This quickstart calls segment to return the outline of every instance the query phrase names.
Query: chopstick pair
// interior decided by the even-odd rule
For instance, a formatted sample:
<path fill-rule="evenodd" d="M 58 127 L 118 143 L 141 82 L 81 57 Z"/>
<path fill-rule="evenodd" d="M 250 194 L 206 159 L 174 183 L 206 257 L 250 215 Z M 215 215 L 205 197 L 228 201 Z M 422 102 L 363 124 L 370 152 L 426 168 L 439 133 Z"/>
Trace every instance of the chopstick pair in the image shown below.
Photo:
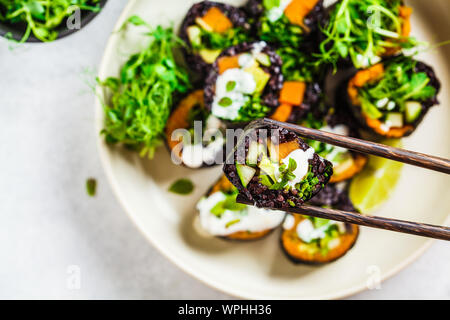
<path fill-rule="evenodd" d="M 450 174 L 450 160 L 442 158 L 406 150 L 337 134 L 321 131 L 300 126 L 268 119 L 261 119 L 252 122 L 246 129 L 246 131 L 273 125 L 295 132 L 301 136 L 310 139 L 341 147 L 358 152 L 377 156 L 448 174 Z M 394 219 L 372 216 L 366 216 L 362 214 L 351 212 L 305 205 L 304 206 L 285 208 L 286 212 L 305 215 L 359 225 L 431 238 L 450 241 L 450 227 L 438 226 Z M 254 202 L 248 200 L 244 195 L 240 194 L 237 199 L 237 202 L 248 205 L 254 205 Z"/>

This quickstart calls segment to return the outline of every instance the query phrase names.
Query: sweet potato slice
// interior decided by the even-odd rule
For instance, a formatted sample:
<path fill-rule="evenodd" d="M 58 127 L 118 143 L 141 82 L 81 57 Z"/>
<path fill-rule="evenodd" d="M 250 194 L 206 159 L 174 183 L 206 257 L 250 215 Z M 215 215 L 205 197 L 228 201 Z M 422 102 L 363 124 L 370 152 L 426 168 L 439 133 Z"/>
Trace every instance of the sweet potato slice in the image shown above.
<path fill-rule="evenodd" d="M 218 61 L 218 64 L 219 74 L 223 74 L 226 70 L 235 68 L 239 68 L 239 57 L 237 56 L 223 56 L 225 57 L 221 57 Z"/>
<path fill-rule="evenodd" d="M 380 79 L 384 73 L 384 68 L 383 64 L 379 63 L 367 69 L 361 70 L 357 72 L 353 78 L 349 81 L 348 88 L 348 94 L 351 101 L 354 105 L 361 105 L 358 97 L 358 89 L 364 86 L 366 83 Z"/>
<path fill-rule="evenodd" d="M 233 25 L 229 18 L 219 9 L 216 7 L 211 7 L 207 12 L 202 18 L 202 20 L 212 28 L 214 32 L 220 33 L 224 33 L 225 32 L 233 27 Z"/>
<path fill-rule="evenodd" d="M 307 249 L 309 245 L 304 243 L 297 235 L 296 229 L 298 224 L 307 218 L 301 215 L 294 215 L 295 221 L 294 226 L 288 230 L 284 230 L 281 236 L 281 243 L 283 249 L 290 259 L 297 263 L 316 264 L 322 264 L 331 262 L 341 257 L 351 249 L 356 242 L 359 232 L 359 228 L 355 225 L 351 225 L 351 232 L 344 234 L 339 237 L 339 245 L 333 249 L 329 250 L 326 254 L 322 254 L 320 250 L 316 251 L 310 251 Z"/>
<path fill-rule="evenodd" d="M 369 117 L 366 115 L 364 115 L 365 121 L 368 127 L 372 128 L 375 132 L 385 137 L 390 138 L 401 138 L 407 135 L 413 131 L 414 131 L 414 127 L 411 125 L 407 125 L 400 128 L 395 127 L 391 128 L 387 131 L 383 130 L 382 126 L 382 122 L 377 119 L 373 119 Z"/>
<path fill-rule="evenodd" d="M 189 111 L 196 106 L 204 107 L 204 97 L 203 90 L 196 90 L 190 94 L 180 102 L 177 108 L 173 111 L 168 120 L 165 131 L 166 135 L 167 144 L 171 150 L 175 148 L 181 141 L 172 140 L 171 137 L 172 133 L 177 129 L 186 129 L 189 125 L 188 120 Z"/>
<path fill-rule="evenodd" d="M 345 166 L 345 168 L 340 169 L 339 166 L 333 168 L 333 175 L 331 176 L 330 183 L 336 183 L 341 182 L 347 180 L 351 178 L 361 171 L 363 169 L 367 162 L 367 157 L 358 154 L 350 159 L 351 163 L 350 165 Z"/>
<path fill-rule="evenodd" d="M 319 0 L 293 0 L 286 8 L 284 12 L 289 21 L 293 24 L 298 25 L 304 27 L 304 19 L 312 10 L 317 4 Z"/>
<path fill-rule="evenodd" d="M 306 89 L 306 84 L 305 82 L 297 81 L 288 81 L 284 82 L 283 87 L 281 91 L 279 101 L 283 104 L 289 104 L 295 106 L 299 106 L 303 103 L 304 96 Z"/>
<path fill-rule="evenodd" d="M 276 110 L 275 112 L 270 118 L 274 120 L 282 122 L 286 122 L 289 118 L 292 112 L 293 106 L 289 104 L 281 104 Z"/>
<path fill-rule="evenodd" d="M 268 146 L 271 160 L 275 162 L 279 162 L 283 159 L 287 157 L 290 153 L 300 148 L 300 146 L 297 141 L 298 140 L 291 140 L 293 141 L 286 142 L 279 144 L 274 144 L 269 141 Z"/>

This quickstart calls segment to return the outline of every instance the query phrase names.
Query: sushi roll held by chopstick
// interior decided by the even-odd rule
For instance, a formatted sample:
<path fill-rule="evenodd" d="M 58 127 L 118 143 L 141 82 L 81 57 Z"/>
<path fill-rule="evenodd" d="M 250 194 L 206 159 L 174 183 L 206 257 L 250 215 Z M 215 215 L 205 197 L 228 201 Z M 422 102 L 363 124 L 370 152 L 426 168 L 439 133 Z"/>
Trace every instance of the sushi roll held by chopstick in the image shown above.
<path fill-rule="evenodd" d="M 226 176 L 237 188 L 242 195 L 259 207 L 279 209 L 300 206 L 320 192 L 329 181 L 333 173 L 332 163 L 322 158 L 306 143 L 293 132 L 273 126 L 254 131 L 246 136 L 238 143 L 234 153 L 229 155 L 223 169 Z"/>

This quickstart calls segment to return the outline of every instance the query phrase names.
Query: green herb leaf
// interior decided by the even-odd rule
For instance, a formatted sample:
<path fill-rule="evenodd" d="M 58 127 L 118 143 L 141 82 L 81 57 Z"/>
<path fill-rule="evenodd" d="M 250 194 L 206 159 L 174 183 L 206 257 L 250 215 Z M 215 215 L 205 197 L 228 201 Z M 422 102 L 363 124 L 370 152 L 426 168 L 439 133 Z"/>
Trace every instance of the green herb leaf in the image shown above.
<path fill-rule="evenodd" d="M 227 93 L 228 92 L 229 92 L 235 89 L 236 85 L 236 81 L 229 81 L 226 86 Z"/>
<path fill-rule="evenodd" d="M 89 196 L 94 197 L 96 195 L 96 191 L 97 183 L 96 179 L 92 178 L 90 178 L 86 180 L 86 191 Z"/>
<path fill-rule="evenodd" d="M 219 105 L 223 107 L 227 107 L 231 106 L 233 102 L 232 101 L 230 98 L 226 97 L 225 97 L 221 99 L 220 99 L 218 103 Z"/>
<path fill-rule="evenodd" d="M 233 225 L 240 222 L 240 219 L 237 219 L 233 220 L 227 223 L 225 227 L 228 228 Z"/>
<path fill-rule="evenodd" d="M 193 192 L 194 188 L 194 185 L 191 180 L 187 179 L 179 179 L 172 184 L 169 189 L 170 192 L 181 195 L 187 195 Z"/>

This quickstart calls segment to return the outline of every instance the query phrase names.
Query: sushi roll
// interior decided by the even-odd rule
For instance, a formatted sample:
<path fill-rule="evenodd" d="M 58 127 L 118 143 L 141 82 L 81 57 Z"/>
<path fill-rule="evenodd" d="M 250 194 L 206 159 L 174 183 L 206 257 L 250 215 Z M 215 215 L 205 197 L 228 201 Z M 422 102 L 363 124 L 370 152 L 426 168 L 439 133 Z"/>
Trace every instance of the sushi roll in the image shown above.
<path fill-rule="evenodd" d="M 362 125 L 379 136 L 390 138 L 399 138 L 410 135 L 415 130 L 431 107 L 438 104 L 437 95 L 440 90 L 440 83 L 431 67 L 410 57 L 398 56 L 364 70 L 358 71 L 348 82 L 341 95 L 347 97 L 347 103 L 352 112 Z"/>
<path fill-rule="evenodd" d="M 223 49 L 236 45 L 249 39 L 250 26 L 247 20 L 245 13 L 240 9 L 227 4 L 209 1 L 203 1 L 193 5 L 188 12 L 181 26 L 180 33 L 180 38 L 187 44 L 187 48 L 184 52 L 187 63 L 200 77 L 206 77 L 210 70 L 212 65 Z"/>
<path fill-rule="evenodd" d="M 289 47 L 295 49 L 299 48 L 314 32 L 318 30 L 319 22 L 325 17 L 325 12 L 322 0 L 275 0 L 271 1 L 255 0 L 249 0 L 244 8 L 252 18 L 256 20 L 256 33 L 260 39 L 280 47 Z"/>
<path fill-rule="evenodd" d="M 180 101 L 179 105 L 172 112 L 168 120 L 165 131 L 166 137 L 166 143 L 172 155 L 174 162 L 190 168 L 208 167 L 223 162 L 224 157 L 225 135 L 225 127 L 223 123 L 207 111 L 204 104 L 203 94 L 203 90 L 196 90 Z"/>
<path fill-rule="evenodd" d="M 333 173 L 332 163 L 322 158 L 314 152 L 314 150 L 293 132 L 275 126 L 271 126 L 251 132 L 246 134 L 238 143 L 234 153 L 229 154 L 223 171 L 227 177 L 237 188 L 242 195 L 259 207 L 279 209 L 300 206 L 320 192 L 329 181 Z"/>
<path fill-rule="evenodd" d="M 330 180 L 330 183 L 335 183 L 344 181 L 352 178 L 364 168 L 367 163 L 368 158 L 365 155 L 351 151 L 347 149 L 312 140 L 305 140 L 315 151 L 318 155 L 333 163 L 333 175 Z M 323 119 L 317 118 L 311 113 L 309 113 L 305 120 L 300 123 L 302 126 L 346 136 L 348 136 L 360 138 L 358 132 L 348 121 L 344 121 L 342 117 L 335 113 L 331 114 Z"/>
<path fill-rule="evenodd" d="M 336 71 L 337 65 L 352 65 L 358 69 L 369 67 L 379 62 L 384 58 L 393 56 L 403 49 L 414 48 L 418 43 L 416 39 L 410 36 L 411 28 L 410 18 L 413 10 L 404 4 L 404 0 L 344 0 L 338 2 L 328 9 L 329 13 L 321 30 L 318 58 L 320 62 L 333 65 Z"/>
<path fill-rule="evenodd" d="M 312 264 L 323 264 L 332 262 L 344 256 L 355 244 L 359 234 L 359 227 L 354 225 L 296 214 L 288 214 L 283 224 L 283 230 L 281 236 L 281 245 L 282 249 L 288 258 L 295 263 Z M 323 191 L 313 199 L 312 204 L 319 206 L 325 206 L 340 210 L 357 212 L 353 206 L 345 191 L 341 189 L 339 185 L 327 185 Z"/>
<path fill-rule="evenodd" d="M 267 235 L 273 230 L 281 225 L 284 219 L 286 214 L 280 211 L 273 211 L 240 204 L 236 203 L 237 190 L 228 180 L 225 176 L 224 175 L 198 203 L 197 208 L 199 212 L 199 220 L 201 229 L 210 235 L 232 240 L 248 241 L 260 239 Z"/>
<path fill-rule="evenodd" d="M 224 50 L 215 62 L 205 84 L 205 106 L 215 117 L 234 125 L 242 125 L 256 119 L 262 118 L 272 114 L 279 105 L 279 99 L 280 91 L 283 85 L 283 77 L 281 73 L 281 58 L 264 42 L 255 42 L 251 43 L 244 43 Z"/>

